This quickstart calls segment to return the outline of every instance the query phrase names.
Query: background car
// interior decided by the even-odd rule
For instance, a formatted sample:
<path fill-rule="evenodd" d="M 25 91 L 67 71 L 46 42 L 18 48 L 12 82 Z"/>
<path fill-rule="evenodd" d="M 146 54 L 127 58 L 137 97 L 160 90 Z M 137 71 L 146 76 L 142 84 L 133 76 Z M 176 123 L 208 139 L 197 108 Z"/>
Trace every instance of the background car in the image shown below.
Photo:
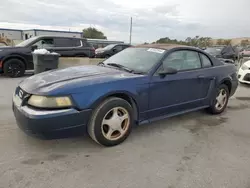
<path fill-rule="evenodd" d="M 96 49 L 95 52 L 95 57 L 98 58 L 108 58 L 117 53 L 120 52 L 125 49 L 131 46 L 130 44 L 112 44 L 110 45 L 109 45 L 103 48 Z"/>
<path fill-rule="evenodd" d="M 0 73 L 3 73 L 8 76 L 13 77 L 19 77 L 23 75 L 26 70 L 32 70 L 34 67 L 32 53 L 33 49 L 47 49 L 48 51 L 55 52 L 59 53 L 61 57 L 94 57 L 95 55 L 94 49 L 91 45 L 86 42 L 86 39 L 76 38 L 63 37 L 51 36 L 40 36 L 38 37 L 34 37 L 24 41 L 17 45 L 13 47 L 0 47 Z"/>
<path fill-rule="evenodd" d="M 235 63 L 236 59 L 237 60 L 239 53 L 239 52 L 230 45 L 229 46 L 225 46 L 209 47 L 204 50 L 204 51 L 208 53 L 222 61 L 228 63 Z"/>
<path fill-rule="evenodd" d="M 250 60 L 248 61 L 246 61 L 240 68 L 238 72 L 238 78 L 240 83 L 243 83 L 250 84 Z"/>
<path fill-rule="evenodd" d="M 238 81 L 235 66 L 231 64 L 225 64 L 201 50 L 192 47 L 162 46 L 153 45 L 151 46 L 141 46 L 128 48 L 107 59 L 98 65 L 91 65 L 50 71 L 33 76 L 20 83 L 13 96 L 13 110 L 18 125 L 25 133 L 35 136 L 46 138 L 56 138 L 55 135 L 62 136 L 75 134 L 82 134 L 88 132 L 92 139 L 98 143 L 105 146 L 113 146 L 122 143 L 129 135 L 134 125 L 139 125 L 185 113 L 201 109 L 206 109 L 213 114 L 219 114 L 223 112 L 227 105 L 229 97 L 234 94 L 238 85 Z"/>
<path fill-rule="evenodd" d="M 250 47 L 246 47 L 248 48 L 243 48 L 241 52 L 240 52 L 243 57 L 250 57 Z"/>

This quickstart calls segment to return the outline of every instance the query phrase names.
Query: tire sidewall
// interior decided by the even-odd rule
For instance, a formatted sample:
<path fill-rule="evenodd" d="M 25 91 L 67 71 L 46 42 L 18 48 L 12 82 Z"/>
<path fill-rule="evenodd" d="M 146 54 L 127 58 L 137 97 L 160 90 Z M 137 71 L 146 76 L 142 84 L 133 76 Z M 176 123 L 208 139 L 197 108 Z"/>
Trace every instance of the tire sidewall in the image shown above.
<path fill-rule="evenodd" d="M 213 99 L 211 108 L 212 108 L 213 113 L 218 114 L 222 113 L 225 109 L 227 106 L 229 99 L 229 94 L 230 96 L 229 91 L 229 90 L 227 86 L 225 84 L 221 84 L 221 86 L 220 84 L 216 90 L 215 95 L 215 97 Z M 220 110 L 219 111 L 216 107 L 216 102 L 217 104 L 216 98 L 221 89 L 224 89 L 226 91 L 227 95 L 226 103 L 225 103 L 224 107 Z"/>
<path fill-rule="evenodd" d="M 122 99 L 116 98 L 111 98 L 101 103 L 105 105 L 100 105 L 97 110 L 97 114 L 95 118 L 95 119 L 92 120 L 92 126 L 95 139 L 99 144 L 106 146 L 112 146 L 117 145 L 123 142 L 129 135 L 131 131 L 133 125 L 134 119 L 133 114 L 133 110 L 130 104 L 126 101 Z M 121 138 L 117 140 L 111 141 L 105 138 L 102 132 L 102 123 L 103 119 L 108 111 L 116 107 L 120 107 L 124 108 L 128 111 L 130 118 L 129 128 L 128 129 L 126 133 Z"/>
<path fill-rule="evenodd" d="M 4 64 L 4 75 L 11 77 L 20 77 L 24 75 L 25 71 L 25 66 L 23 62 L 21 60 L 17 59 L 9 59 L 11 60 L 7 60 Z M 20 71 L 19 74 L 15 75 L 11 74 L 8 73 L 8 66 L 12 64 L 19 64 L 20 68 L 21 67 L 19 71 Z"/>

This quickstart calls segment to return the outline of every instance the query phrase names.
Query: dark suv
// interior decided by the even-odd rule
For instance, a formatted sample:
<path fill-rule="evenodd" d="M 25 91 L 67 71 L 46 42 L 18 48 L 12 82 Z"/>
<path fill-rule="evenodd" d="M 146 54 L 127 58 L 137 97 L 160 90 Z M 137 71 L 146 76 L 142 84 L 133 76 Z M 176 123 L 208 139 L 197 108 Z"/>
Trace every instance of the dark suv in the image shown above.
<path fill-rule="evenodd" d="M 95 52 L 95 57 L 100 58 L 108 58 L 113 55 L 131 46 L 130 44 L 111 44 L 103 48 L 96 49 Z"/>
<path fill-rule="evenodd" d="M 34 68 L 32 54 L 31 52 L 37 49 L 47 49 L 48 51 L 60 53 L 61 57 L 89 57 L 91 58 L 95 56 L 95 50 L 85 39 L 79 38 L 60 37 L 54 36 L 37 36 L 39 37 L 34 37 L 24 41 L 14 47 L 0 47 L 0 73 L 3 73 L 8 76 L 13 77 L 18 77 L 22 76 L 25 72 L 25 70 L 31 70 Z"/>

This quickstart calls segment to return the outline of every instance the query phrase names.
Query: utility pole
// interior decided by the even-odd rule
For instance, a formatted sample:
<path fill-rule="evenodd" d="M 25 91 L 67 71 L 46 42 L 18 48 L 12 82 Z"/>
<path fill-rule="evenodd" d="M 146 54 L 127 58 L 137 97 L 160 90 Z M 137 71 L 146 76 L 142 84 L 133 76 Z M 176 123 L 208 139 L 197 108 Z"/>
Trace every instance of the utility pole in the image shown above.
<path fill-rule="evenodd" d="M 131 16 L 130 23 L 130 38 L 129 39 L 131 45 L 132 33 L 132 18 Z"/>

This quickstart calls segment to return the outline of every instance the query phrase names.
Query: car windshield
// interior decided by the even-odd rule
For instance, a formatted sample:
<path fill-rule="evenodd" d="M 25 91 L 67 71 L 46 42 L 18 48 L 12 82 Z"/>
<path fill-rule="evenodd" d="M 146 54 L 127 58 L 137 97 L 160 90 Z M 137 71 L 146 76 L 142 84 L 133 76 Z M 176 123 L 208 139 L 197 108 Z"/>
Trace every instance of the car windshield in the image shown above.
<path fill-rule="evenodd" d="M 221 50 L 223 49 L 217 48 L 208 48 L 204 50 L 206 51 L 206 52 L 212 55 L 220 55 L 221 54 Z"/>
<path fill-rule="evenodd" d="M 109 50 L 113 48 L 116 44 L 111 44 L 109 45 L 108 45 L 102 49 L 106 50 Z"/>
<path fill-rule="evenodd" d="M 18 47 L 26 47 L 27 46 L 35 40 L 36 40 L 36 37 L 32 37 L 34 38 L 30 38 L 16 45 Z"/>
<path fill-rule="evenodd" d="M 146 73 L 163 57 L 165 50 L 152 48 L 128 48 L 124 50 L 109 58 L 103 62 L 105 65 L 112 64 L 118 64 L 131 70 L 138 72 Z"/>

